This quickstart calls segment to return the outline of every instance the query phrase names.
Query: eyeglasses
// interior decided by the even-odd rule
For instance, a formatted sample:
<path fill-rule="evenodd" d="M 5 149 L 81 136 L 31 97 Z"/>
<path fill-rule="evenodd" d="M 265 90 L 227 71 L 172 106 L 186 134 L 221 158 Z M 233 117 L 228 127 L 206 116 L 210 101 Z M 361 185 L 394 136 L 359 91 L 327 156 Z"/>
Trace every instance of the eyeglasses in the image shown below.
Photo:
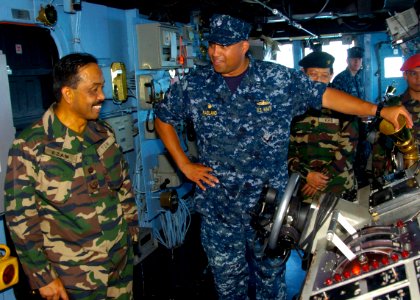
<path fill-rule="evenodd" d="M 307 74 L 311 79 L 317 81 L 315 80 L 329 81 L 331 75 L 329 74 L 324 73 L 310 72 L 311 73 L 307 73 Z"/>
<path fill-rule="evenodd" d="M 420 76 L 420 71 L 409 70 L 405 72 L 407 73 L 406 74 L 411 77 L 416 77 Z"/>

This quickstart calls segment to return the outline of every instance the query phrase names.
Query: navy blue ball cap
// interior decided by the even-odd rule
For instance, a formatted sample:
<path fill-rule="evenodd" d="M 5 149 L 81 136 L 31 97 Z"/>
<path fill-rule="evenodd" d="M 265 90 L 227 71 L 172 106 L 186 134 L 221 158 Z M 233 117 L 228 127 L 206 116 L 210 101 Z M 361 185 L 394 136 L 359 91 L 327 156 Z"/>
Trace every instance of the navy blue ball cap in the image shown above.
<path fill-rule="evenodd" d="M 335 58 L 331 55 L 329 53 L 323 52 L 317 51 L 319 52 L 313 52 L 304 57 L 303 59 L 299 61 L 299 66 L 303 67 L 304 68 L 332 68 Z"/>
<path fill-rule="evenodd" d="M 251 30 L 251 25 L 246 22 L 232 17 L 227 15 L 216 14 L 211 17 L 210 22 L 210 33 L 207 39 L 209 42 L 219 44 L 225 46 L 231 45 L 237 43 L 241 41 L 248 40 L 249 34 Z"/>
<path fill-rule="evenodd" d="M 364 54 L 364 49 L 360 47 L 354 47 L 347 49 L 348 57 L 349 58 L 363 58 Z"/>

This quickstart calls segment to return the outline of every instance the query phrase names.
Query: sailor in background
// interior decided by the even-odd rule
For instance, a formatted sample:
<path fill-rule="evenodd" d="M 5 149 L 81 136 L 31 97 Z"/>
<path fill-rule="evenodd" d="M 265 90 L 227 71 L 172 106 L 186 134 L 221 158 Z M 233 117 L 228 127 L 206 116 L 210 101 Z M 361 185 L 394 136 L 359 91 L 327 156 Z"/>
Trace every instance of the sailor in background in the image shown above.
<path fill-rule="evenodd" d="M 402 105 L 411 113 L 414 125 L 411 132 L 418 149 L 420 142 L 420 53 L 413 55 L 406 60 L 400 69 L 403 73 L 404 78 L 407 83 L 407 88 L 405 92 L 398 96 L 390 97 L 384 104 L 385 106 Z M 395 147 L 393 140 L 390 137 L 383 134 L 379 134 L 379 138 L 373 146 L 373 160 L 372 165 L 375 178 L 392 173 L 396 171 L 395 158 L 398 153 L 398 147 Z"/>
<path fill-rule="evenodd" d="M 335 77 L 332 83 L 333 87 L 365 100 L 364 76 L 362 67 L 363 63 L 364 49 L 360 47 L 352 47 L 347 50 L 347 68 Z M 353 127 L 357 128 L 359 135 L 354 168 L 355 173 L 359 187 L 365 186 L 369 184 L 369 176 L 366 172 L 367 162 L 370 155 L 372 146 L 367 140 L 368 126 L 365 120 L 356 116 L 347 116 L 348 120 L 354 122 Z"/>

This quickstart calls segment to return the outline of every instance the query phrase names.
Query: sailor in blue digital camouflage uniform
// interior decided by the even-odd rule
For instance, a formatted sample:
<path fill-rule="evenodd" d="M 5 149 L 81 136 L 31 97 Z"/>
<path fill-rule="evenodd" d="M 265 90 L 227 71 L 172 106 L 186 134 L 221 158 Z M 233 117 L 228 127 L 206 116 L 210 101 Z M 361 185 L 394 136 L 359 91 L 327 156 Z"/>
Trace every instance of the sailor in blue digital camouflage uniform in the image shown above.
<path fill-rule="evenodd" d="M 364 75 L 362 67 L 364 52 L 364 48 L 360 47 L 352 47 L 347 50 L 347 68 L 335 77 L 332 83 L 332 87 L 343 91 L 359 98 L 365 99 Z M 366 173 L 367 163 L 371 150 L 371 145 L 367 140 L 368 128 L 366 123 L 360 117 L 349 116 L 349 120 L 353 121 L 353 127 L 357 128 L 359 135 L 359 139 L 356 151 L 356 155 L 354 167 L 355 174 L 360 187 L 366 186 L 369 182 L 368 176 Z"/>
<path fill-rule="evenodd" d="M 302 72 L 273 63 L 257 61 L 247 54 L 249 47 L 248 37 L 251 27 L 248 23 L 226 15 L 214 15 L 210 21 L 209 45 L 208 54 L 212 65 L 199 66 L 170 88 L 165 99 L 156 106 L 156 130 L 180 170 L 201 188 L 195 194 L 195 208 L 202 215 L 201 230 L 201 240 L 214 276 L 216 288 L 220 299 L 286 299 L 285 268 L 280 258 L 255 255 L 260 246 L 254 239 L 255 231 L 250 225 L 251 213 L 259 199 L 264 183 L 268 184 L 282 193 L 288 180 L 287 155 L 290 122 L 294 116 L 304 113 L 309 106 L 319 109 L 323 106 L 354 114 L 366 112 L 374 116 L 377 106 L 328 87 L 324 84 L 313 82 Z M 174 127 L 187 118 L 192 118 L 196 130 L 199 153 L 199 162 L 191 162 L 183 150 Z M 411 118 L 403 107 L 382 109 L 382 115 L 398 126 L 397 117 L 400 113 L 407 117 L 411 127 Z"/>
<path fill-rule="evenodd" d="M 347 50 L 347 68 L 343 71 L 338 74 L 334 79 L 332 83 L 333 87 L 360 98 L 365 100 L 365 93 L 362 64 L 363 62 L 364 49 L 360 47 L 352 47 Z"/>

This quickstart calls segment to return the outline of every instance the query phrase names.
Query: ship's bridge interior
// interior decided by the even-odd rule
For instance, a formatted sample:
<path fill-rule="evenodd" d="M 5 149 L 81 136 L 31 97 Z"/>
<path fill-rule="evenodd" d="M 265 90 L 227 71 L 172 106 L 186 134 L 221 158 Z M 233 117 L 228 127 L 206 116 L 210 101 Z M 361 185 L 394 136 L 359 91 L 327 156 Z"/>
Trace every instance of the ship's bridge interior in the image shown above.
<path fill-rule="evenodd" d="M 154 128 L 154 106 L 164 100 L 171 85 L 182 79 L 198 66 L 210 64 L 206 39 L 209 33 L 209 18 L 215 13 L 231 15 L 251 23 L 250 52 L 255 58 L 285 65 L 290 68 L 300 69 L 298 62 L 312 51 L 324 50 L 335 56 L 334 74 L 346 69 L 346 50 L 355 46 L 364 48 L 363 66 L 366 100 L 378 104 L 392 96 L 402 94 L 408 87 L 399 67 L 409 56 L 420 52 L 419 17 L 420 9 L 418 0 L 139 0 L 2 0 L 0 6 L 0 106 L 2 112 L 0 136 L 0 242 L 13 249 L 4 220 L 3 196 L 8 150 L 12 141 L 23 129 L 39 119 L 52 103 L 52 67 L 59 58 L 74 52 L 88 52 L 96 57 L 105 79 L 105 100 L 99 116 L 112 126 L 129 167 L 140 223 L 139 243 L 135 250 L 135 299 L 216 299 L 210 270 L 200 244 L 198 216 L 191 208 L 196 187 L 176 167 Z M 281 256 L 287 264 L 288 299 L 420 299 L 420 177 L 417 141 L 409 128 L 403 126 L 401 131 L 387 130 L 399 155 L 393 156 L 393 170 L 376 178 L 369 172 L 368 184 L 361 185 L 350 201 L 329 193 L 321 193 L 317 199 L 309 203 L 303 202 L 296 193 L 304 179 L 298 173 L 291 174 L 284 195 L 268 186 L 260 199 L 261 211 L 255 215 L 254 222 L 269 251 Z M 0 285 L 0 300 L 39 299 L 31 291 L 21 270 L 18 284 L 15 279 Z M 176 130 L 184 151 L 192 161 L 199 159 L 193 124 L 186 119 Z M 369 124 L 380 120 L 368 119 Z"/>

